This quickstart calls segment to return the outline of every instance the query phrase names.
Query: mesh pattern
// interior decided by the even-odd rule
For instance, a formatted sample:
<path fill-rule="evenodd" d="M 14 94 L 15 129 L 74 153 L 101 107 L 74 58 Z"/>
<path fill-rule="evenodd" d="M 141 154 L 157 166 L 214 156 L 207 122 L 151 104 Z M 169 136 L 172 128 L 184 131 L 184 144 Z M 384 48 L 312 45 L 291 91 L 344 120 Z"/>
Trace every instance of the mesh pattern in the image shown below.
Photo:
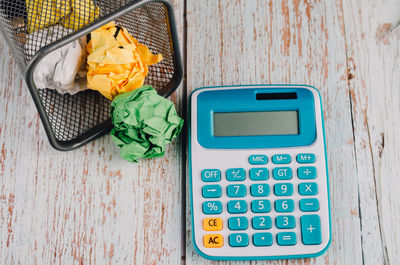
<path fill-rule="evenodd" d="M 126 5 L 138 1 L 136 0 L 92 0 L 93 5 L 76 4 L 73 10 L 80 14 L 80 19 L 74 19 L 73 15 L 65 16 L 60 15 L 57 24 L 72 29 L 68 31 L 62 30 L 53 32 L 52 36 L 47 36 L 33 41 L 26 45 L 28 35 L 32 28 L 41 28 L 49 26 L 49 20 L 44 16 L 35 15 L 31 10 L 45 10 L 47 14 L 54 11 L 55 7 L 48 3 L 62 1 L 24 0 L 0 0 L 0 22 L 4 36 L 10 44 L 14 56 L 22 71 L 26 69 L 27 64 L 39 49 L 51 43 L 74 33 L 78 27 L 101 20 L 106 15 L 118 11 Z M 39 90 L 39 95 L 51 125 L 51 131 L 57 140 L 64 142 L 74 140 L 84 134 L 95 130 L 97 126 L 109 120 L 110 106 L 110 101 L 97 92 L 88 90 L 74 95 L 62 95 L 53 90 Z M 165 59 L 161 62 L 149 67 L 149 73 L 146 79 L 145 83 L 153 86 L 164 97 L 171 92 L 171 81 L 173 77 L 175 67 L 173 58 L 174 54 L 171 43 L 169 23 L 166 7 L 161 2 L 150 2 L 120 17 L 116 21 L 117 25 L 124 26 L 129 32 L 134 37 L 140 42 L 148 46 L 153 53 L 161 53 Z M 57 6 L 57 14 L 63 14 L 71 11 L 71 6 Z M 86 1 L 77 1 L 71 0 L 66 2 L 81 3 Z M 40 17 L 33 26 L 31 20 Z"/>

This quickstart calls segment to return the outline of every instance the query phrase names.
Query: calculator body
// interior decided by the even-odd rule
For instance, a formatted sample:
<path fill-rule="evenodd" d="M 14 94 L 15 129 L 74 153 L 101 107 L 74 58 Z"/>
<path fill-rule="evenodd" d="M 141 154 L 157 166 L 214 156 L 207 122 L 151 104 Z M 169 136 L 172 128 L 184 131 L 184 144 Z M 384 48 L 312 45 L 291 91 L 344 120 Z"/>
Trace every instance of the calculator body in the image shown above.
<path fill-rule="evenodd" d="M 251 85 L 247 86 L 213 87 L 197 89 L 190 95 L 189 156 L 189 178 L 193 241 L 196 251 L 202 256 L 208 259 L 225 260 L 241 260 L 302 258 L 319 256 L 327 250 L 331 239 L 328 173 L 322 108 L 320 95 L 317 89 L 309 86 L 277 85 Z"/>

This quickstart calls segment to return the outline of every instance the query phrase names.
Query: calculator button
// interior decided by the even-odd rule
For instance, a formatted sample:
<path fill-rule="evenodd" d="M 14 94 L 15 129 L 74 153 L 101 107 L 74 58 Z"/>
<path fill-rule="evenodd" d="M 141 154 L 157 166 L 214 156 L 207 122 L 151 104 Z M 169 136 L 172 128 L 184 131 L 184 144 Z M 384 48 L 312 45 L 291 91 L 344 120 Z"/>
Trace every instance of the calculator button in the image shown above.
<path fill-rule="evenodd" d="M 292 232 L 282 232 L 277 234 L 277 241 L 278 245 L 285 246 L 291 246 L 296 244 L 297 242 L 296 233 Z"/>
<path fill-rule="evenodd" d="M 271 233 L 255 233 L 253 236 L 253 244 L 256 246 L 271 246 L 273 242 L 273 238 Z"/>
<path fill-rule="evenodd" d="M 201 175 L 202 181 L 207 182 L 217 182 L 221 180 L 221 171 L 217 169 L 204 169 L 203 171 L 202 169 Z"/>
<path fill-rule="evenodd" d="M 221 231 L 223 227 L 223 222 L 221 218 L 217 218 L 214 217 L 210 218 L 204 218 L 203 221 L 203 229 L 206 231 Z"/>
<path fill-rule="evenodd" d="M 290 183 L 279 183 L 274 185 L 274 192 L 276 196 L 289 196 L 293 195 L 293 185 Z"/>
<path fill-rule="evenodd" d="M 300 196 L 301 195 L 317 195 L 318 193 L 318 188 L 317 183 L 300 183 L 298 187 Z"/>
<path fill-rule="evenodd" d="M 272 226 L 272 222 L 271 217 L 267 216 L 256 216 L 252 218 L 252 225 L 253 229 L 259 230 L 266 229 L 270 229 Z"/>
<path fill-rule="evenodd" d="M 260 181 L 267 180 L 269 177 L 269 173 L 267 168 L 251 168 L 249 174 L 250 172 L 250 179 L 254 181 Z"/>
<path fill-rule="evenodd" d="M 301 153 L 303 154 L 298 154 L 296 157 L 297 162 L 300 163 L 314 163 L 316 160 L 316 158 L 314 154 L 310 153 Z"/>
<path fill-rule="evenodd" d="M 228 211 L 229 213 L 234 214 L 246 213 L 247 211 L 247 205 L 246 201 L 242 200 L 231 200 L 233 201 L 229 201 L 227 205 Z"/>
<path fill-rule="evenodd" d="M 230 230 L 246 230 L 248 227 L 248 219 L 245 217 L 244 217 L 240 216 L 242 217 L 232 217 L 228 219 L 228 226 Z"/>
<path fill-rule="evenodd" d="M 221 189 L 220 185 L 204 185 L 202 189 L 202 196 L 205 198 L 217 198 L 221 197 L 222 193 L 222 189 Z"/>
<path fill-rule="evenodd" d="M 276 212 L 293 212 L 294 210 L 294 201 L 290 199 L 286 199 L 288 200 L 276 200 L 275 203 L 275 208 Z"/>
<path fill-rule="evenodd" d="M 251 184 L 250 191 L 251 195 L 255 197 L 265 197 L 269 195 L 270 191 L 269 185 L 267 184 L 253 184 L 252 186 Z"/>
<path fill-rule="evenodd" d="M 226 177 L 228 181 L 241 181 L 245 180 L 245 176 L 246 174 L 244 169 L 242 168 L 231 168 L 226 171 Z"/>
<path fill-rule="evenodd" d="M 251 202 L 251 206 L 252 212 L 257 213 L 267 213 L 271 211 L 271 205 L 269 200 L 254 200 Z"/>
<path fill-rule="evenodd" d="M 203 241 L 204 247 L 209 248 L 218 248 L 222 247 L 224 243 L 223 236 L 220 234 L 208 234 L 203 237 Z"/>
<path fill-rule="evenodd" d="M 243 233 L 235 233 L 237 234 L 233 234 L 229 235 L 229 245 L 232 247 L 244 247 L 248 246 L 249 243 L 249 239 L 247 234 Z"/>
<path fill-rule="evenodd" d="M 263 165 L 267 164 L 268 160 L 268 157 L 265 155 L 250 155 L 248 160 L 250 164 L 255 165 Z"/>
<path fill-rule="evenodd" d="M 314 245 L 321 244 L 322 241 L 321 236 L 321 232 L 320 217 L 317 215 L 305 215 L 300 218 L 302 235 L 302 240 L 305 245 Z"/>
<path fill-rule="evenodd" d="M 319 210 L 319 203 L 318 199 L 312 198 L 308 199 L 304 199 L 300 200 L 299 205 L 301 211 L 306 212 L 314 212 Z"/>
<path fill-rule="evenodd" d="M 290 180 L 292 177 L 292 169 L 289 167 L 278 167 L 273 169 L 273 178 L 277 180 Z"/>
<path fill-rule="evenodd" d="M 314 167 L 299 167 L 297 171 L 298 177 L 300 179 L 315 179 L 317 176 L 316 168 Z"/>
<path fill-rule="evenodd" d="M 279 155 L 274 155 L 272 158 L 272 162 L 275 164 L 289 164 L 291 162 L 291 158 L 290 155 L 286 154 L 277 154 Z"/>
<path fill-rule="evenodd" d="M 227 196 L 230 197 L 245 197 L 247 193 L 246 188 L 246 186 L 242 184 L 238 184 L 236 185 L 228 185 L 226 191 L 227 189 Z"/>
<path fill-rule="evenodd" d="M 203 203 L 202 207 L 203 213 L 208 215 L 211 214 L 220 214 L 222 211 L 222 203 L 219 201 L 207 201 Z"/>
<path fill-rule="evenodd" d="M 295 217 L 293 216 L 277 216 L 275 220 L 275 224 L 278 229 L 291 229 L 295 227 L 296 225 Z"/>

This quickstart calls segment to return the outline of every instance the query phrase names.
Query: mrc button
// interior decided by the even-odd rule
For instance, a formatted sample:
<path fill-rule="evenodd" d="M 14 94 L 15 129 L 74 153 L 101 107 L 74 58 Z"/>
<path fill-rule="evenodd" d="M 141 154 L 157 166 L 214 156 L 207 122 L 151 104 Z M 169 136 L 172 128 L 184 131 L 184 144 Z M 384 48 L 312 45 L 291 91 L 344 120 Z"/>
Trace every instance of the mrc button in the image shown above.
<path fill-rule="evenodd" d="M 268 160 L 268 157 L 265 155 L 250 155 L 248 160 L 250 164 L 255 165 L 263 165 L 267 164 Z"/>
<path fill-rule="evenodd" d="M 217 169 L 204 169 L 203 171 L 202 169 L 201 175 L 202 181 L 207 182 L 217 182 L 221 180 L 221 171 Z"/>

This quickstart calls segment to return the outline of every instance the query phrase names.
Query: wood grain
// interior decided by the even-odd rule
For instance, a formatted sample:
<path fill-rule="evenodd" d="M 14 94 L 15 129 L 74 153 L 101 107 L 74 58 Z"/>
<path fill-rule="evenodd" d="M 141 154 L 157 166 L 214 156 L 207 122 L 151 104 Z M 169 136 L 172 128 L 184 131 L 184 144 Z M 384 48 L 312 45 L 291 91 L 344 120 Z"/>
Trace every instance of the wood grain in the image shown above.
<path fill-rule="evenodd" d="M 175 141 L 168 147 L 164 158 L 143 160 L 136 164 L 131 164 L 119 158 L 119 151 L 108 135 L 101 138 L 77 150 L 64 153 L 53 150 L 50 146 L 46 137 L 32 100 L 8 49 L 1 40 L 0 47 L 0 223 L 0 264 L 180 264 L 182 251 L 180 238 L 181 232 L 181 141 Z M 183 1 L 174 1 L 178 27 L 182 37 L 183 13 Z M 181 110 L 181 88 L 171 98 Z"/>

